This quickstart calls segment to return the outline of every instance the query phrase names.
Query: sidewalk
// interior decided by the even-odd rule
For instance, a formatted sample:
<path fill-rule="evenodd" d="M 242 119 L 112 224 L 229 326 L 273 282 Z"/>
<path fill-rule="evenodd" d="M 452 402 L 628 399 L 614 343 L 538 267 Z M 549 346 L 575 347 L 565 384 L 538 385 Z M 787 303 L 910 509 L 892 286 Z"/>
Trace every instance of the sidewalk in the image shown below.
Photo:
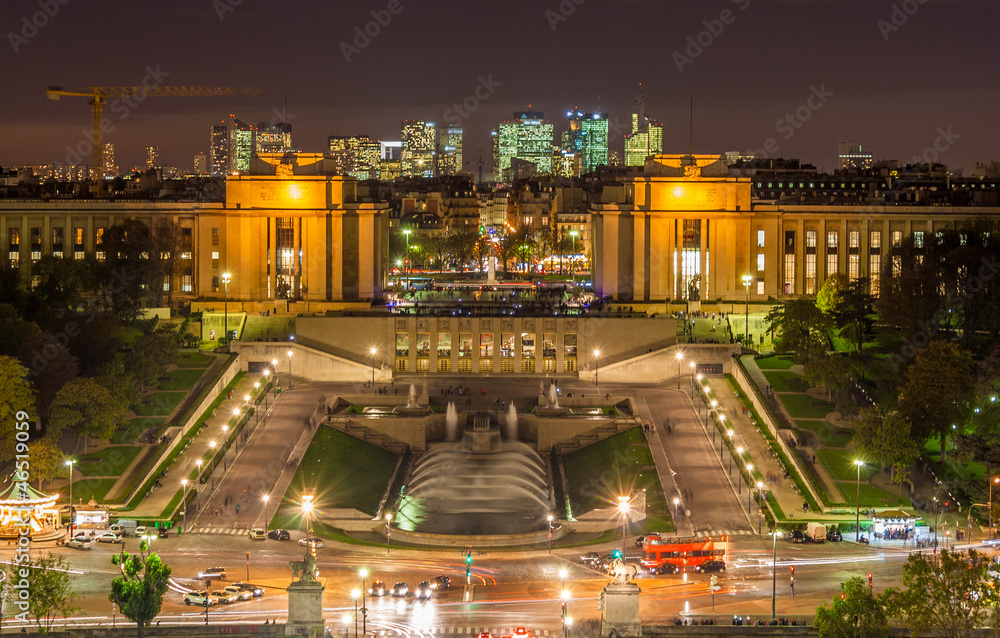
<path fill-rule="evenodd" d="M 150 495 L 143 499 L 139 506 L 129 514 L 134 517 L 151 518 L 158 518 L 183 486 L 181 480 L 190 477 L 197 469 L 197 460 L 206 458 L 211 450 L 210 441 L 223 441 L 223 425 L 229 425 L 233 417 L 233 410 L 241 408 L 245 405 L 244 397 L 253 393 L 255 383 L 265 383 L 264 375 L 246 374 L 232 390 L 232 399 L 224 399 L 215 411 L 214 416 L 203 419 L 207 426 L 196 434 L 188 448 L 179 454 L 169 470 L 169 474 L 161 479 L 162 487 L 158 488 Z M 230 443 L 228 453 L 228 467 L 232 468 L 235 462 L 235 445 Z M 190 480 L 187 489 L 190 493 L 199 487 L 197 480 Z M 268 398 L 268 407 L 273 404 L 273 389 Z M 210 483 L 200 486 L 204 491 L 210 489 Z M 263 409 L 264 404 L 262 401 L 259 407 Z M 252 432 L 248 428 L 243 433 Z M 240 450 L 244 449 L 241 441 Z"/>

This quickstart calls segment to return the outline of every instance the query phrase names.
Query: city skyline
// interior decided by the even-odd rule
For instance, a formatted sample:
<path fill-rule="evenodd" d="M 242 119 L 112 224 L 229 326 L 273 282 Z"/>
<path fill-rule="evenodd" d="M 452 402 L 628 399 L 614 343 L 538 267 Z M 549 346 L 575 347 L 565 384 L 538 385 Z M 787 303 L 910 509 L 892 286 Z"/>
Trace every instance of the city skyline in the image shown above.
<path fill-rule="evenodd" d="M 421 6 L 375 1 L 352 7 L 282 6 L 283 30 L 296 33 L 279 56 L 256 56 L 252 63 L 206 64 L 270 31 L 273 5 L 262 0 L 172 3 L 168 6 L 138 6 L 108 0 L 102 12 L 86 12 L 72 4 L 61 5 L 50 18 L 35 0 L 17 0 L 5 5 L 5 53 L 10 69 L 11 98 L 2 128 L 1 165 L 66 162 L 69 147 L 78 147 L 91 123 L 86 103 L 77 97 L 53 103 L 44 96 L 48 84 L 72 89 L 150 83 L 159 85 L 256 86 L 264 95 L 148 100 L 122 112 L 105 111 L 114 127 L 105 140 L 115 144 L 120 167 L 143 164 L 145 146 L 160 146 L 163 164 L 186 166 L 195 153 L 209 151 L 205 130 L 232 113 L 249 122 L 280 120 L 286 109 L 299 149 L 321 151 L 329 135 L 366 134 L 376 139 L 398 140 L 398 122 L 416 118 L 465 129 L 465 162 L 490 161 L 490 130 L 516 110 L 546 111 L 559 132 L 567 125 L 558 115 L 572 109 L 610 113 L 609 147 L 620 152 L 642 83 L 647 114 L 664 124 L 664 151 L 683 152 L 689 150 L 689 103 L 694 98 L 694 151 L 704 153 L 765 150 L 773 157 L 795 157 L 829 170 L 836 166 L 838 142 L 858 139 L 878 159 L 910 160 L 928 155 L 968 173 L 975 163 L 995 160 L 998 135 L 990 115 L 998 90 L 988 86 L 983 62 L 998 51 L 988 32 L 1000 10 L 986 0 L 786 3 L 775 0 L 727 0 L 668 7 L 651 1 L 508 3 L 481 11 L 490 18 L 490 33 L 511 33 L 510 46 L 485 47 L 477 21 L 444 5 Z M 183 32 L 200 46 L 179 49 L 173 40 L 141 37 L 141 23 L 156 23 L 163 32 Z M 549 61 L 562 52 L 585 61 L 586 73 L 554 73 Z M 448 35 L 427 45 L 422 54 L 406 57 L 429 31 Z M 104 32 L 101 48 L 87 43 L 93 32 Z M 512 45 L 516 39 L 538 43 L 525 52 Z M 315 65 L 312 56 L 321 37 L 325 44 Z"/>

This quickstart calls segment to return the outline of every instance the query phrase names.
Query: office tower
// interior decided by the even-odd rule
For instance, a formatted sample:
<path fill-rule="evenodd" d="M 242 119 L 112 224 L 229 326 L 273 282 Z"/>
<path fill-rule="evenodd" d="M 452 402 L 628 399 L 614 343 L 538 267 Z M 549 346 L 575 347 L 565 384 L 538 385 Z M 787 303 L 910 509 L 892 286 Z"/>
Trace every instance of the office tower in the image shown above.
<path fill-rule="evenodd" d="M 236 173 L 249 171 L 251 158 L 253 154 L 253 127 L 243 122 L 232 115 L 234 126 L 229 132 L 229 173 Z"/>
<path fill-rule="evenodd" d="M 381 142 L 366 136 L 354 136 L 347 139 L 347 150 L 351 166 L 349 174 L 359 180 L 379 178 L 381 163 Z"/>
<path fill-rule="evenodd" d="M 401 131 L 402 153 L 401 161 L 402 175 L 412 177 L 433 177 L 435 172 L 434 161 L 435 157 L 436 129 L 434 122 L 427 122 L 420 120 L 404 120 L 402 124 Z"/>
<path fill-rule="evenodd" d="M 345 175 L 352 169 L 347 147 L 347 142 L 348 138 L 345 136 L 328 136 L 328 146 L 326 155 L 334 161 L 334 170 L 337 175 Z"/>
<path fill-rule="evenodd" d="M 633 113 L 632 118 L 632 132 L 625 134 L 625 166 L 643 166 L 647 157 L 663 152 L 663 125 L 640 113 Z"/>
<path fill-rule="evenodd" d="M 160 166 L 159 161 L 159 151 L 158 146 L 151 146 L 146 146 L 146 168 L 147 170 L 156 168 Z"/>
<path fill-rule="evenodd" d="M 534 164 L 534 174 L 548 174 L 552 172 L 553 134 L 554 134 L 553 124 L 544 120 L 543 112 L 524 111 L 515 113 L 512 120 L 504 121 L 499 124 L 496 137 L 496 152 L 497 162 L 494 168 L 500 181 L 509 181 L 511 177 L 511 166 L 514 159 Z M 526 170 L 522 164 L 518 171 L 522 175 Z"/>
<path fill-rule="evenodd" d="M 591 173 L 599 166 L 608 164 L 608 138 L 609 122 L 608 115 L 604 113 L 586 113 L 579 111 L 568 111 L 569 127 L 562 135 L 562 146 L 564 150 L 579 157 L 582 173 Z"/>
<path fill-rule="evenodd" d="M 438 132 L 437 154 L 438 160 L 438 173 L 443 176 L 454 175 L 463 170 L 463 128 L 449 127 Z"/>
<path fill-rule="evenodd" d="M 227 173 L 229 168 L 229 157 L 228 150 L 229 146 L 227 125 L 223 124 L 213 125 L 211 129 L 210 140 L 210 170 L 212 175 L 223 175 Z"/>
<path fill-rule="evenodd" d="M 115 147 L 114 143 L 104 143 L 103 164 L 103 175 L 106 177 L 113 177 L 117 176 L 118 172 L 115 157 Z"/>
<path fill-rule="evenodd" d="M 838 143 L 838 168 L 841 170 L 863 170 L 872 168 L 873 158 L 872 154 L 863 152 L 862 146 L 860 142 L 852 141 L 847 141 Z"/>
<path fill-rule="evenodd" d="M 208 158 L 203 151 L 200 153 L 195 155 L 193 159 L 193 173 L 197 175 L 203 175 L 208 173 Z"/>
<path fill-rule="evenodd" d="M 257 153 L 283 153 L 292 149 L 292 145 L 291 135 L 292 129 L 291 124 L 281 122 L 274 124 L 268 124 L 261 121 L 255 131 L 255 149 Z"/>

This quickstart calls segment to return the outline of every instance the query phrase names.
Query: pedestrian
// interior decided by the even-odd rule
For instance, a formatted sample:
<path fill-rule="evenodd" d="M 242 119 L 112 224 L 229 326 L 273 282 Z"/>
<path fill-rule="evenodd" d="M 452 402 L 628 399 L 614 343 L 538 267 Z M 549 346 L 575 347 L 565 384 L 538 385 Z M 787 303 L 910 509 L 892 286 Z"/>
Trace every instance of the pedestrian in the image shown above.
<path fill-rule="evenodd" d="M 237 504 L 235 506 L 235 511 L 237 515 L 240 513 L 240 506 L 241 505 Z"/>

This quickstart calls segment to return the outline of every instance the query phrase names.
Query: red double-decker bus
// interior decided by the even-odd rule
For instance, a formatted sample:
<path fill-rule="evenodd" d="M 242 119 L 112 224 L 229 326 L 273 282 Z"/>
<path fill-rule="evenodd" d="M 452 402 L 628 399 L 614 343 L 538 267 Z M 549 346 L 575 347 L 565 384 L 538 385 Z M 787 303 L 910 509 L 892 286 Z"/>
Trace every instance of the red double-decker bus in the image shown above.
<path fill-rule="evenodd" d="M 693 571 L 696 566 L 707 561 L 726 561 L 728 545 L 728 537 L 724 535 L 718 538 L 673 538 L 669 537 L 653 538 L 646 538 L 643 544 L 642 566 L 652 574 L 667 573 L 677 573 Z"/>

